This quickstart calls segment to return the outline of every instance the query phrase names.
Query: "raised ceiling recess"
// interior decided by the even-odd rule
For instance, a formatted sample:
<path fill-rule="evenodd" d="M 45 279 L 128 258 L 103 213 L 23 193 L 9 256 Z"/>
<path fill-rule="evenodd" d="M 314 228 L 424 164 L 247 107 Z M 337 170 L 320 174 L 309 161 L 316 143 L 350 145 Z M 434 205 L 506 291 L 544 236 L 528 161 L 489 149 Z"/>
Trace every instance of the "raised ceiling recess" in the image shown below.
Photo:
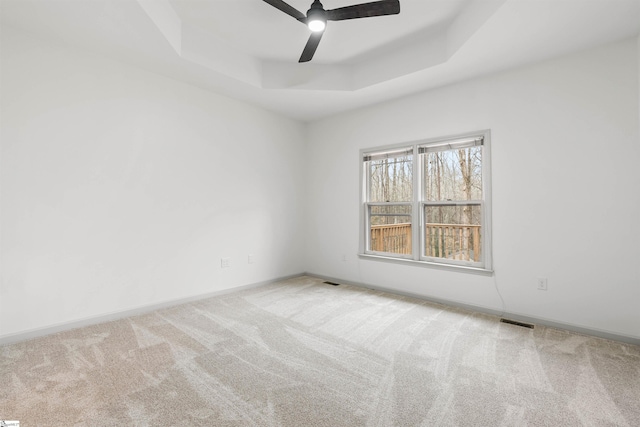
<path fill-rule="evenodd" d="M 447 61 L 502 4 L 505 0 L 482 0 L 400 1 L 402 13 L 386 16 L 382 19 L 360 19 L 345 21 L 328 22 L 322 41 L 310 63 L 298 63 L 298 55 L 311 33 L 305 25 L 296 25 L 288 14 L 280 13 L 265 1 L 137 0 L 177 53 L 184 58 L 255 86 L 274 89 L 303 89 L 352 91 L 419 71 Z M 360 3 L 356 1 L 326 0 L 322 3 L 328 11 Z M 310 0 L 290 0 L 287 4 L 299 11 L 309 9 Z"/>

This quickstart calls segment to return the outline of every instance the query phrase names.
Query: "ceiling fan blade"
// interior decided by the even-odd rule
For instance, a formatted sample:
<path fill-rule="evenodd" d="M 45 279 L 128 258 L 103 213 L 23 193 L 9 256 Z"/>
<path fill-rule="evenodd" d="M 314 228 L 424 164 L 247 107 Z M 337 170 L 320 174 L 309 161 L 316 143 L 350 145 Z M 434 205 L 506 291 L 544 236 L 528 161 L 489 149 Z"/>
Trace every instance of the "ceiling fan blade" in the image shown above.
<path fill-rule="evenodd" d="M 262 0 L 269 4 L 287 14 L 300 21 L 304 23 L 306 20 L 306 15 L 296 9 L 285 2 L 281 0 Z"/>
<path fill-rule="evenodd" d="M 383 1 L 378 1 L 339 8 L 325 11 L 327 20 L 337 21 L 342 20 L 389 15 L 398 14 L 400 11 L 400 5 L 399 0 L 381 0 Z"/>
<path fill-rule="evenodd" d="M 324 31 L 316 32 L 312 33 L 305 47 L 299 60 L 300 63 L 309 61 L 312 59 L 321 39 Z"/>

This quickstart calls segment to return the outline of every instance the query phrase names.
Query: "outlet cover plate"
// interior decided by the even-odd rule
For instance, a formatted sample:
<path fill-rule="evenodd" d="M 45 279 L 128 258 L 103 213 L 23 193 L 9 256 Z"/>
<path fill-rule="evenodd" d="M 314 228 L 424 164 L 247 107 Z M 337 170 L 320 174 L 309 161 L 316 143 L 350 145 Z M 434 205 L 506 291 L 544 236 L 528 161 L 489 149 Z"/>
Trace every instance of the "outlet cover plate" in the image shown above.
<path fill-rule="evenodd" d="M 546 291 L 548 283 L 547 282 L 547 278 L 538 278 L 537 281 L 537 289 Z"/>

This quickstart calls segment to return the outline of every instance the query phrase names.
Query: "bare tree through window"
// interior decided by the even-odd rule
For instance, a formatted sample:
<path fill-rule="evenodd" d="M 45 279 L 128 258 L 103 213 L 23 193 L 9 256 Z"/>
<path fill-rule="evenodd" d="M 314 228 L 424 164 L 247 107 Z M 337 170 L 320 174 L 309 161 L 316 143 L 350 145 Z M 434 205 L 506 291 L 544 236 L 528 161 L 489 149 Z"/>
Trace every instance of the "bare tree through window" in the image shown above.
<path fill-rule="evenodd" d="M 413 154 L 406 150 L 399 152 L 385 153 L 372 156 L 368 163 L 369 188 L 368 200 L 373 203 L 369 208 L 370 240 L 370 250 L 381 252 L 400 254 L 410 254 L 412 249 L 412 207 L 411 203 L 413 198 Z"/>
<path fill-rule="evenodd" d="M 428 147 L 421 153 L 424 175 L 424 248 L 424 256 L 469 261 L 479 261 L 481 256 L 482 174 L 482 146 L 444 149 L 442 146 L 430 151 Z"/>

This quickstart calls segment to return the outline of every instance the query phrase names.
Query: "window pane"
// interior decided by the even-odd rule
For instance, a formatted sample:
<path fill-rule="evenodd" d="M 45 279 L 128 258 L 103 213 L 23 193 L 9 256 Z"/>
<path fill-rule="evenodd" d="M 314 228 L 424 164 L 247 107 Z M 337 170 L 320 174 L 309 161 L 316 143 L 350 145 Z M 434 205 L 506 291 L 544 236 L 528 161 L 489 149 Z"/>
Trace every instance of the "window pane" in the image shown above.
<path fill-rule="evenodd" d="M 482 244 L 481 215 L 482 209 L 480 204 L 452 206 L 441 206 L 425 205 L 424 209 L 425 227 L 424 256 L 466 261 L 480 262 Z"/>
<path fill-rule="evenodd" d="M 367 161 L 367 168 L 369 176 L 369 186 L 368 201 L 373 202 L 388 202 L 411 201 L 413 196 L 412 185 L 413 181 L 412 154 L 407 154 L 405 150 L 402 154 L 392 155 L 386 158 Z"/>
<path fill-rule="evenodd" d="M 482 146 L 471 147 L 435 152 L 428 152 L 421 155 L 424 169 L 424 198 L 428 201 L 443 201 L 482 200 Z"/>
<path fill-rule="evenodd" d="M 370 206 L 369 211 L 370 237 L 369 250 L 374 251 L 402 254 L 412 254 L 412 246 L 411 205 L 393 205 L 391 206 Z"/>

